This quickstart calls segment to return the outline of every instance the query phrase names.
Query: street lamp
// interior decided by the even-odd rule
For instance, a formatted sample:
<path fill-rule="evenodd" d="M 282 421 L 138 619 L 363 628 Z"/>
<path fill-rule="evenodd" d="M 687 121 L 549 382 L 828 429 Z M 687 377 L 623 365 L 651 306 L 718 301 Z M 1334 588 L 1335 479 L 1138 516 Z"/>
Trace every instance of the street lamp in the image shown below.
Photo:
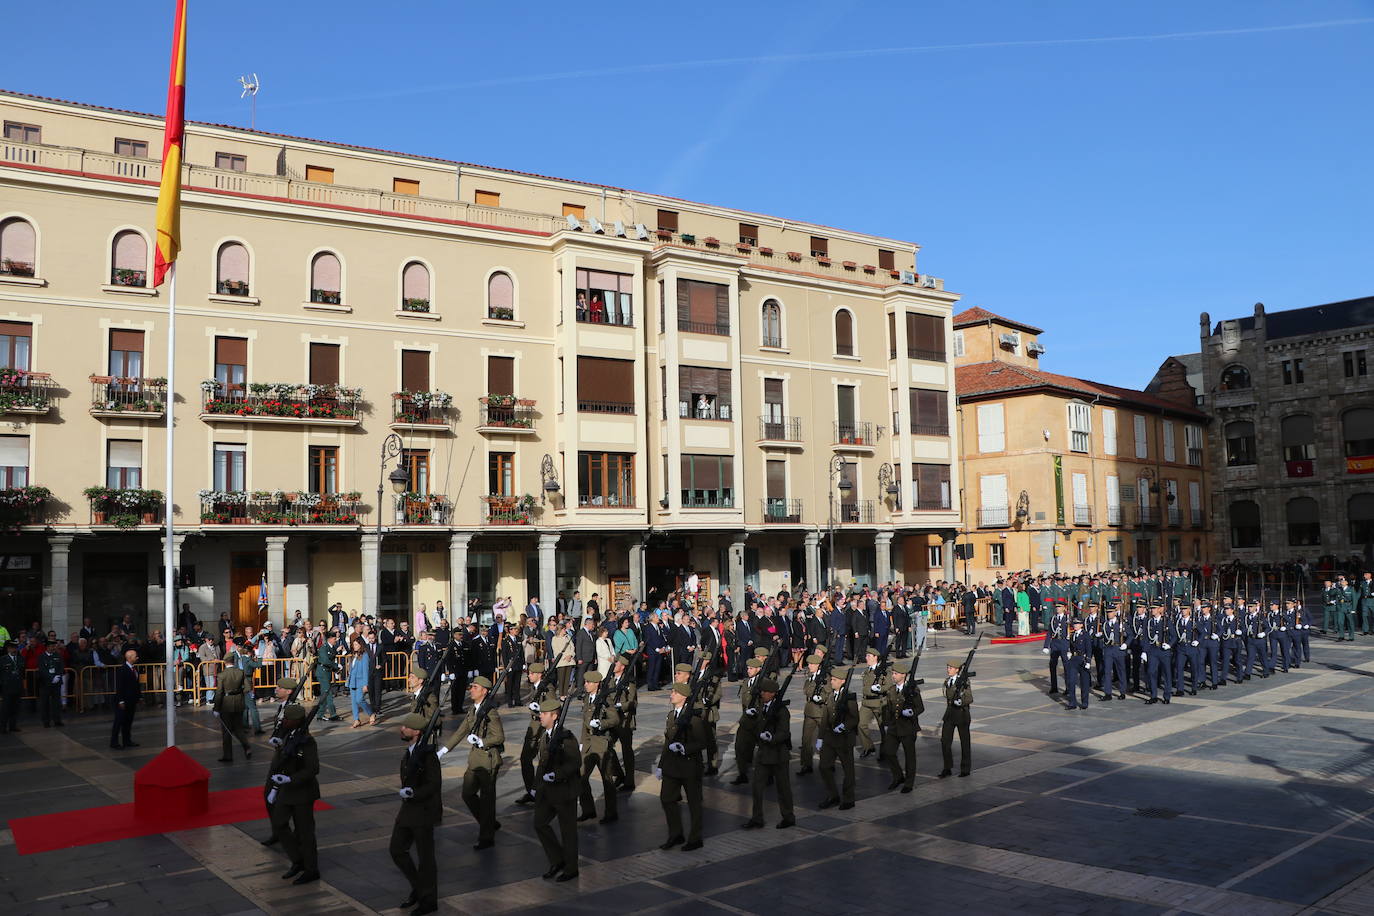
<path fill-rule="evenodd" d="M 557 495 L 561 489 L 556 473 L 551 455 L 546 453 L 541 460 L 540 472 L 541 482 L 541 504 L 545 503 L 547 499 Z"/>
<path fill-rule="evenodd" d="M 887 499 L 891 500 L 899 495 L 900 489 L 894 480 L 894 474 L 892 466 L 888 463 L 884 462 L 880 467 L 878 471 L 878 477 L 879 489 Z"/>
<path fill-rule="evenodd" d="M 829 518 L 829 579 L 828 586 L 833 589 L 835 582 L 835 547 L 834 543 L 835 533 L 835 508 L 834 489 L 839 489 L 842 495 L 853 488 L 853 484 L 845 476 L 846 463 L 843 456 L 837 455 L 830 462 L 828 479 L 830 483 L 829 504 L 830 509 Z"/>
<path fill-rule="evenodd" d="M 378 557 L 377 568 L 377 606 L 374 611 L 380 618 L 381 610 L 381 548 L 384 490 L 384 481 L 389 479 L 394 493 L 398 495 L 406 491 L 409 485 L 409 475 L 399 458 L 403 450 L 403 444 L 399 434 L 391 433 L 383 440 L 380 453 L 379 480 L 377 491 L 377 511 L 376 528 Z M 391 458 L 397 458 L 396 466 L 389 475 L 385 474 L 387 465 Z"/>

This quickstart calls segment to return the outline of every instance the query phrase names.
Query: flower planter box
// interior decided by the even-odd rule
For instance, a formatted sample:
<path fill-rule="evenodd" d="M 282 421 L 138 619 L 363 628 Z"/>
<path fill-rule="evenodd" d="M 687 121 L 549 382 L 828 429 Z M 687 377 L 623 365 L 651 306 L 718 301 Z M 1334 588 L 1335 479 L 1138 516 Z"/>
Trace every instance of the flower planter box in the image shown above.
<path fill-rule="evenodd" d="M 866 273 L 872 274 L 876 272 L 876 265 L 865 264 L 863 267 L 863 271 Z"/>
<path fill-rule="evenodd" d="M 720 240 L 713 237 L 706 237 L 703 241 L 707 247 L 716 248 L 720 247 Z"/>
<path fill-rule="evenodd" d="M 787 254 L 787 258 L 791 261 L 796 262 L 800 262 L 802 258 L 802 253 L 794 251 L 788 251 Z"/>
<path fill-rule="evenodd" d="M 101 525 L 106 523 L 107 513 L 102 511 L 92 511 L 92 524 Z"/>
<path fill-rule="evenodd" d="M 772 247 L 761 246 L 757 249 L 760 255 L 766 257 L 772 257 L 774 253 Z"/>
<path fill-rule="evenodd" d="M 857 267 L 857 263 L 853 261 L 843 261 L 842 266 L 847 270 L 855 270 Z"/>
<path fill-rule="evenodd" d="M 864 445 L 864 437 L 854 437 L 853 444 L 858 445 Z"/>
<path fill-rule="evenodd" d="M 143 524 L 155 524 L 157 520 L 157 513 L 153 512 L 144 512 L 141 517 Z"/>
<path fill-rule="evenodd" d="M 696 238 L 694 234 L 688 234 L 684 233 L 680 235 L 680 239 L 684 244 L 693 245 L 696 243 Z"/>
<path fill-rule="evenodd" d="M 231 518 L 231 524 L 248 524 L 251 520 L 245 516 L 236 516 Z"/>
<path fill-rule="evenodd" d="M 817 256 L 816 259 L 817 263 L 823 266 L 831 266 L 832 262 L 829 257 L 821 256 Z"/>
<path fill-rule="evenodd" d="M 737 250 L 743 253 L 748 253 L 753 250 L 750 244 L 741 242 L 736 245 Z"/>
<path fill-rule="evenodd" d="M 671 231 L 663 229 L 657 229 L 656 234 L 657 238 L 661 240 L 671 240 L 673 234 Z"/>

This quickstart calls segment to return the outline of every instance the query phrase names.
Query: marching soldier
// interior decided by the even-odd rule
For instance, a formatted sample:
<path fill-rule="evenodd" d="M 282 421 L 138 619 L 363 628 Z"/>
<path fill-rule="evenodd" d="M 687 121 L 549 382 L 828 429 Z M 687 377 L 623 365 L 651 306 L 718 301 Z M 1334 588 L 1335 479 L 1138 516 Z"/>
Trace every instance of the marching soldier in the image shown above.
<path fill-rule="evenodd" d="M 702 775 L 709 776 L 718 775 L 720 751 L 717 733 L 724 690 L 724 686 L 721 673 L 713 668 L 702 675 L 706 682 L 698 688 L 698 701 L 707 732 L 707 740 L 705 748 L 705 766 Z M 681 682 L 685 684 L 689 678 L 683 677 Z"/>
<path fill-rule="evenodd" d="M 1337 594 L 1336 609 L 1336 623 L 1337 641 L 1346 640 L 1354 642 L 1355 632 L 1354 622 L 1357 605 L 1359 601 L 1357 589 L 1350 585 L 1345 576 L 1341 574 L 1338 578 L 1335 590 Z"/>
<path fill-rule="evenodd" d="M 493 847 L 495 831 L 500 827 L 495 810 L 496 783 L 504 748 L 504 730 L 499 716 L 484 712 L 479 723 L 479 710 L 493 688 L 492 681 L 479 674 L 469 685 L 468 692 L 471 705 L 457 728 L 436 754 L 440 760 L 464 740 L 470 745 L 468 764 L 463 779 L 462 798 L 479 827 L 478 841 L 474 846 L 474 851 Z"/>
<path fill-rule="evenodd" d="M 315 659 L 315 677 L 319 697 L 318 702 L 323 703 L 318 717 L 328 721 L 339 721 L 340 717 L 336 710 L 333 686 L 333 677 L 339 670 L 337 644 L 339 638 L 338 634 L 331 634 L 318 649 Z"/>
<path fill-rule="evenodd" d="M 528 665 L 527 676 L 532 689 L 529 707 L 531 714 L 531 720 L 524 737 L 520 757 L 520 767 L 525 793 L 515 801 L 518 805 L 529 805 L 535 801 L 536 780 L 535 761 L 542 732 L 540 709 L 542 702 L 556 698 L 557 692 L 556 678 L 546 675 L 545 665 L 541 662 L 535 662 Z"/>
<path fill-rule="evenodd" d="M 920 729 L 919 716 L 926 710 L 917 683 L 907 683 L 912 677 L 911 662 L 900 662 L 893 665 L 891 683 L 888 688 L 888 711 L 891 717 L 891 723 L 885 733 L 890 746 L 884 749 L 892 776 L 892 781 L 888 787 L 889 791 L 900 784 L 903 795 L 913 790 L 916 768 L 915 738 Z M 902 752 L 905 769 L 898 759 L 898 747 Z"/>
<path fill-rule="evenodd" d="M 1083 624 L 1090 643 L 1090 659 L 1093 666 L 1094 682 L 1098 689 L 1102 688 L 1104 660 L 1101 619 L 1099 615 L 1100 606 L 1097 602 L 1096 596 L 1101 592 L 1101 587 L 1095 584 L 1090 588 L 1094 597 L 1087 607 L 1087 614 L 1084 619 Z"/>
<path fill-rule="evenodd" d="M 319 760 L 316 742 L 305 725 L 306 711 L 301 705 L 293 703 L 285 707 L 282 714 L 284 734 L 282 744 L 276 748 L 270 767 L 267 789 L 272 833 L 280 839 L 283 850 L 291 860 L 291 867 L 281 878 L 294 879 L 293 884 L 302 885 L 319 879 L 313 803 L 320 798 L 318 778 Z"/>
<path fill-rule="evenodd" d="M 1107 608 L 1102 630 L 1103 674 L 1101 684 L 1104 702 L 1111 702 L 1114 685 L 1119 699 L 1126 699 L 1127 657 L 1129 649 L 1128 633 L 1121 620 L 1118 607 L 1112 605 Z"/>
<path fill-rule="evenodd" d="M 637 688 L 634 671 L 630 667 L 630 659 L 623 655 L 617 655 L 613 667 L 615 682 L 612 688 L 613 705 L 619 714 L 619 721 L 610 731 L 613 762 L 619 775 L 619 790 L 624 791 L 634 791 L 635 760 L 633 748 L 633 735 L 636 725 L 637 703 Z"/>
<path fill-rule="evenodd" d="M 1365 571 L 1358 585 L 1358 591 L 1361 621 L 1361 635 L 1369 635 L 1374 634 L 1374 572 Z"/>
<path fill-rule="evenodd" d="M 816 748 L 820 753 L 820 774 L 827 793 L 819 807 L 823 809 L 838 805 L 840 811 L 854 808 L 855 761 L 854 757 L 855 735 L 859 720 L 858 702 L 846 686 L 851 672 L 845 668 L 833 668 L 830 674 L 830 683 L 824 706 L 824 714 L 819 726 Z M 842 784 L 837 788 L 834 772 L 836 761 L 840 764 L 842 771 Z"/>
<path fill-rule="evenodd" d="M 219 762 L 233 763 L 233 747 L 236 741 L 241 746 L 246 759 L 251 759 L 251 746 L 248 742 L 244 718 L 245 700 L 245 672 L 234 665 L 223 668 L 212 705 L 212 711 L 220 726 L 222 738 L 222 753 Z M 263 845 L 269 845 L 276 840 L 275 831 Z"/>
<path fill-rule="evenodd" d="M 824 715 L 824 702 L 827 685 L 821 675 L 821 666 L 825 660 L 823 654 L 812 654 L 806 658 L 807 668 L 803 688 L 805 698 L 802 741 L 800 752 L 800 767 L 796 775 L 802 776 L 812 773 L 816 739 L 820 723 Z"/>
<path fill-rule="evenodd" d="M 1065 667 L 1065 677 L 1067 690 L 1067 663 L 1069 655 L 1069 647 L 1068 643 L 1071 627 L 1070 618 L 1061 609 L 1049 622 L 1042 650 L 1043 653 L 1049 656 L 1049 671 L 1051 686 L 1049 693 L 1052 696 L 1059 694 L 1057 662 L 1062 661 Z"/>
<path fill-rule="evenodd" d="M 1142 677 L 1146 674 L 1146 655 L 1147 633 L 1149 616 L 1142 606 L 1130 614 L 1127 626 L 1129 635 L 1127 655 L 1130 693 L 1139 694 Z"/>
<path fill-rule="evenodd" d="M 756 656 L 746 661 L 747 677 L 742 681 L 738 691 L 738 696 L 741 703 L 742 714 L 738 724 L 735 739 L 735 752 L 738 774 L 731 784 L 736 785 L 747 783 L 752 766 L 758 731 L 758 683 L 762 678 L 763 659 Z"/>
<path fill-rule="evenodd" d="M 875 751 L 875 746 L 869 731 L 870 724 L 876 724 L 879 728 L 881 738 L 888 701 L 884 679 L 880 672 L 880 651 L 875 647 L 869 647 L 866 652 L 867 665 L 863 672 L 857 737 L 862 750 L 860 756 L 865 757 L 872 755 Z"/>
<path fill-rule="evenodd" d="M 413 707 L 412 711 L 421 715 L 427 723 L 439 708 L 438 690 L 431 691 L 429 696 L 421 703 L 420 697 L 428 677 L 428 672 L 416 662 L 412 662 L 409 669 L 407 680 L 407 686 Z"/>
<path fill-rule="evenodd" d="M 1251 666 L 1258 664 L 1260 678 L 1268 678 L 1273 670 L 1273 665 L 1269 652 L 1269 627 L 1267 615 L 1262 613 L 1257 602 L 1252 602 L 1247 608 L 1245 616 L 1247 655 L 1247 667 L 1245 675 L 1247 681 L 1251 675 Z"/>
<path fill-rule="evenodd" d="M 1306 613 L 1298 599 L 1287 599 L 1290 606 L 1288 614 L 1290 623 L 1290 639 L 1292 643 L 1292 651 L 1295 661 L 1301 654 L 1301 662 L 1310 662 L 1310 626 L 1307 622 Z"/>
<path fill-rule="evenodd" d="M 686 684 L 674 684 L 669 695 L 672 706 L 666 719 L 663 750 L 654 774 L 661 780 L 660 801 L 665 813 L 669 836 L 660 849 L 667 850 L 682 843 L 684 852 L 702 848 L 701 824 L 702 818 L 702 768 L 701 753 L 708 738 L 707 728 L 700 717 L 684 707 L 691 693 Z M 690 821 L 690 829 L 684 840 L 682 819 L 679 804 L 685 795 Z"/>
<path fill-rule="evenodd" d="M 593 773 L 599 773 L 603 788 L 604 815 L 599 823 L 608 824 L 617 821 L 617 787 L 612 776 L 612 763 L 615 759 L 608 733 L 620 722 L 620 713 L 608 702 L 598 712 L 596 699 L 604 677 L 593 667 L 584 674 L 584 702 L 581 734 L 582 772 L 580 792 L 581 813 L 578 822 L 596 818 L 595 803 L 591 787 Z"/>
<path fill-rule="evenodd" d="M 745 829 L 763 828 L 764 791 L 771 778 L 776 787 L 781 819 L 776 829 L 785 829 L 795 825 L 793 801 L 788 768 L 791 748 L 790 717 L 788 707 L 778 696 L 778 683 L 770 678 L 764 678 L 758 687 L 762 706 L 760 712 L 760 729 L 754 767 L 752 792 L 753 806 L 751 818 L 741 826 Z"/>
<path fill-rule="evenodd" d="M 1220 664 L 1220 621 L 1213 616 L 1210 605 L 1204 605 L 1197 621 L 1198 634 L 1201 645 L 1200 649 L 1201 669 L 1203 677 L 1203 686 L 1215 691 L 1219 681 L 1224 683 L 1225 674 L 1218 671 Z"/>
<path fill-rule="evenodd" d="M 1224 613 L 1218 626 L 1220 641 L 1220 663 L 1221 675 L 1219 683 L 1223 687 L 1231 676 L 1233 662 L 1235 670 L 1234 680 L 1238 684 L 1248 676 L 1248 670 L 1244 642 L 1245 634 L 1243 622 L 1236 617 L 1234 606 L 1226 605 Z"/>
<path fill-rule="evenodd" d="M 552 733 L 558 723 L 562 702 L 555 697 L 539 702 L 541 734 L 537 742 L 537 768 L 538 776 L 534 812 L 534 827 L 551 867 L 542 876 L 562 882 L 575 879 L 579 873 L 576 807 L 580 789 L 581 762 L 575 736 L 564 727 L 555 738 Z M 559 835 L 555 836 L 551 823 L 556 818 L 559 824 Z"/>
<path fill-rule="evenodd" d="M 1172 639 L 1175 654 L 1173 696 L 1183 696 L 1184 669 L 1186 664 L 1189 673 L 1187 693 L 1195 697 L 1200 666 L 1200 636 L 1196 622 L 1191 615 L 1191 608 L 1185 605 L 1180 608 L 1178 618 L 1174 621 Z"/>
<path fill-rule="evenodd" d="M 433 830 L 442 820 L 442 782 L 441 767 L 432 745 L 418 743 L 430 719 L 421 714 L 412 712 L 403 718 L 399 732 L 408 745 L 400 767 L 402 786 L 399 792 L 402 801 L 395 820 L 389 848 L 392 859 L 410 884 L 411 892 L 400 908 L 413 907 L 412 916 L 435 912 L 437 908 L 437 865 Z M 416 861 L 412 861 L 409 851 L 413 845 L 416 851 Z"/>
<path fill-rule="evenodd" d="M 1162 702 L 1169 705 L 1173 691 L 1173 684 L 1170 663 L 1171 636 L 1169 622 L 1163 617 L 1164 607 L 1154 604 L 1144 630 L 1144 660 L 1150 696 L 1147 706 L 1160 702 L 1161 698 L 1157 695 L 1162 686 Z"/>
<path fill-rule="evenodd" d="M 972 694 L 971 685 L 967 683 L 959 690 L 956 685 L 962 662 L 952 658 L 947 664 L 947 676 L 944 687 L 946 706 L 942 721 L 941 743 L 943 758 L 943 770 L 938 774 L 941 779 L 951 775 L 953 763 L 953 735 L 958 730 L 961 747 L 961 765 L 959 777 L 967 777 L 971 771 L 970 733 Z"/>
<path fill-rule="evenodd" d="M 1289 671 L 1289 648 L 1287 634 L 1286 622 L 1277 600 L 1271 600 L 1267 613 L 1267 619 L 1269 635 L 1269 647 L 1274 666 L 1281 665 L 1284 673 Z"/>
<path fill-rule="evenodd" d="M 1074 619 L 1069 640 L 1069 650 L 1066 671 L 1066 689 L 1068 702 L 1066 710 L 1088 709 L 1092 675 L 1090 665 L 1092 654 L 1092 637 L 1086 629 L 1083 619 Z"/>

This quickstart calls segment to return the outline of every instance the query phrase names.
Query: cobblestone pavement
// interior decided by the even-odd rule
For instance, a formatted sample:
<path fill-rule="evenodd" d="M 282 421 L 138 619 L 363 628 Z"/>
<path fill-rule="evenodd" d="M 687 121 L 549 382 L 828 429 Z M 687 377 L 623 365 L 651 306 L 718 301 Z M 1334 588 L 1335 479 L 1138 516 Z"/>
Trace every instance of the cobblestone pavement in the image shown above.
<path fill-rule="evenodd" d="M 727 744 L 724 772 L 707 783 L 704 850 L 659 852 L 665 829 L 651 768 L 659 750 L 664 693 L 641 693 L 637 792 L 622 797 L 619 823 L 580 825 L 581 877 L 573 885 L 543 882 L 544 861 L 526 810 L 512 804 L 520 792 L 518 766 L 502 769 L 498 810 L 503 826 L 494 849 L 475 854 L 476 828 L 460 798 L 462 751 L 445 766 L 445 822 L 438 832 L 442 912 L 815 913 L 1106 914 L 1370 914 L 1374 905 L 1374 642 L 1340 643 L 1313 638 L 1313 662 L 1291 673 L 1149 707 L 1134 699 L 1071 712 L 1047 692 L 1046 660 L 1037 646 L 983 647 L 976 661 L 973 776 L 939 780 L 938 703 L 929 689 L 914 794 L 887 793 L 888 773 L 871 758 L 858 762 L 858 804 L 852 811 L 817 810 L 823 794 L 817 775 L 794 779 L 799 822 L 794 830 L 739 831 L 749 807 L 748 786 L 729 786 L 735 767 Z M 387 856 L 401 750 L 393 716 L 374 729 L 319 723 L 323 793 L 335 809 L 318 816 L 323 883 L 301 888 L 280 880 L 283 856 L 258 844 L 265 820 L 19 857 L 8 830 L 0 831 L 0 907 L 6 914 L 104 912 L 323 913 L 393 912 L 408 890 Z M 28 716 L 21 734 L 0 737 L 0 813 L 4 818 L 130 801 L 133 772 L 160 750 L 161 716 L 145 709 L 135 727 L 138 750 L 111 751 L 105 715 L 72 716 L 66 729 L 44 729 Z M 212 770 L 212 790 L 259 785 L 265 776 L 265 744 L 252 763 L 220 764 L 214 720 L 203 709 L 182 709 L 178 727 L 180 746 Z M 946 657 L 967 651 L 967 637 L 943 633 L 922 662 L 922 674 L 938 679 Z M 526 713 L 505 709 L 506 729 L 516 752 Z"/>

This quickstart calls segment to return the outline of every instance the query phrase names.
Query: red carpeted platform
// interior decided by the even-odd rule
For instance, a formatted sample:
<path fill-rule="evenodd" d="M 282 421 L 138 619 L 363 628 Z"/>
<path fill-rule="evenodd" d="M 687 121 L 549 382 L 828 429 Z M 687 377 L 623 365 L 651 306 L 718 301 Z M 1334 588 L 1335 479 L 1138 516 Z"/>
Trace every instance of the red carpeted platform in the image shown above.
<path fill-rule="evenodd" d="M 1024 636 L 1018 636 L 1009 638 L 1005 637 L 998 637 L 991 639 L 990 643 L 994 645 L 1009 644 L 1026 644 L 1043 642 L 1044 638 L 1044 633 Z"/>

